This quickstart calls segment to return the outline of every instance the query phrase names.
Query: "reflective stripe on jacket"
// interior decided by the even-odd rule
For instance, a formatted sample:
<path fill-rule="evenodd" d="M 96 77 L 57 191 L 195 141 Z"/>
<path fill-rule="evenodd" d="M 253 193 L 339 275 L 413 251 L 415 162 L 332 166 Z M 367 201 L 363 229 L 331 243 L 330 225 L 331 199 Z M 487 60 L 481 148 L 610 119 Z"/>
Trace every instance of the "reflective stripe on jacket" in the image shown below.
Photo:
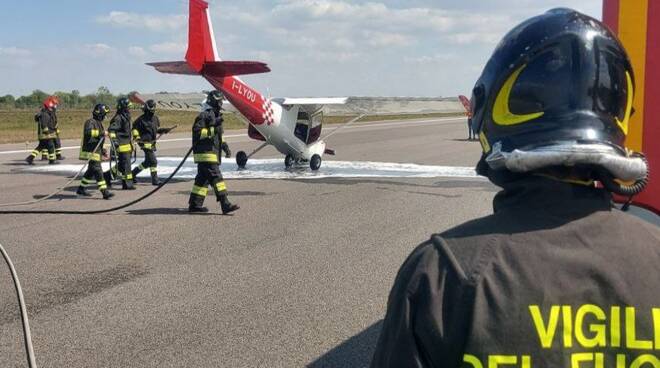
<path fill-rule="evenodd" d="M 223 121 L 222 114 L 209 109 L 201 112 L 196 119 L 192 129 L 192 134 L 194 161 L 197 163 L 203 162 L 212 163 L 220 163 L 220 150 L 222 139 L 222 125 Z"/>

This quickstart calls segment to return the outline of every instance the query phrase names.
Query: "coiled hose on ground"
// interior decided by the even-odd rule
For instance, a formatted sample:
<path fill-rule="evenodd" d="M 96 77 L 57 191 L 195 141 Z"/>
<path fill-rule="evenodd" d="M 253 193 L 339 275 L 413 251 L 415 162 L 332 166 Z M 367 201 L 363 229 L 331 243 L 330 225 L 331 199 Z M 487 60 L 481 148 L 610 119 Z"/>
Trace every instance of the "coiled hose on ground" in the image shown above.
<path fill-rule="evenodd" d="M 146 194 L 130 202 L 112 208 L 97 210 L 80 211 L 66 210 L 0 210 L 0 214 L 100 214 L 112 212 L 126 208 L 138 203 L 154 194 L 167 184 L 178 172 L 193 151 L 191 147 L 171 175 L 155 188 Z M 58 191 L 59 193 L 63 188 Z"/>

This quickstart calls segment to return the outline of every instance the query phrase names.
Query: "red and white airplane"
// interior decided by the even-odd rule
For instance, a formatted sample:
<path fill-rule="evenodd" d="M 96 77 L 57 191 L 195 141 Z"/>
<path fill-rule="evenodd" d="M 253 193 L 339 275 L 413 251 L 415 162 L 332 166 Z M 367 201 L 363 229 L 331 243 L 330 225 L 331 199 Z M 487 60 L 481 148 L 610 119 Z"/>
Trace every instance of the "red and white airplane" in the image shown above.
<path fill-rule="evenodd" d="M 268 98 L 249 86 L 237 76 L 241 75 L 263 73 L 271 71 L 265 63 L 250 61 L 223 61 L 219 58 L 207 1 L 199 0 L 190 0 L 188 48 L 184 61 L 147 63 L 162 73 L 193 75 L 201 75 L 217 89 L 223 92 L 226 98 L 248 123 L 248 136 L 264 143 L 248 155 L 243 151 L 237 153 L 236 160 L 239 167 L 244 168 L 249 157 L 268 145 L 272 145 L 285 156 L 285 167 L 290 167 L 296 163 L 308 162 L 312 170 L 319 170 L 324 153 L 335 154 L 332 150 L 326 149 L 326 143 L 321 139 L 322 121 L 322 109 L 325 104 L 345 104 L 348 98 Z"/>

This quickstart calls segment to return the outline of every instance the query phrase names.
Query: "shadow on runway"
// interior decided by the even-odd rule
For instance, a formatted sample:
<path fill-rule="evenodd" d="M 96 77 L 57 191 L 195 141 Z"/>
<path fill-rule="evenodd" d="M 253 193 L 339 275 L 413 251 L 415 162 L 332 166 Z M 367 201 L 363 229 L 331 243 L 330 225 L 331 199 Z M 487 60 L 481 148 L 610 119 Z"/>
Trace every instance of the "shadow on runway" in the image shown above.
<path fill-rule="evenodd" d="M 434 187 L 439 188 L 451 189 L 454 188 L 480 188 L 488 192 L 495 192 L 499 191 L 499 188 L 490 182 L 485 180 L 441 180 L 443 181 L 438 181 L 433 184 Z"/>
<path fill-rule="evenodd" d="M 432 184 L 421 184 L 408 181 L 400 181 L 389 179 L 357 178 L 326 178 L 322 179 L 308 180 L 286 179 L 282 180 L 303 184 L 309 184 L 314 185 L 318 183 L 326 184 L 339 185 L 375 184 L 405 187 L 428 188 L 441 188 L 445 189 L 460 188 L 481 188 L 488 192 L 497 192 L 499 189 L 487 180 L 479 179 L 450 179 L 437 181 Z M 419 193 L 422 194 L 431 194 L 429 193 Z M 410 178 L 405 178 L 409 180 Z"/>
<path fill-rule="evenodd" d="M 406 191 L 398 190 L 390 188 L 382 187 L 377 187 L 377 189 L 396 193 L 400 193 L 402 192 L 410 194 L 414 194 L 432 196 L 445 198 L 449 199 L 458 198 L 464 197 L 461 195 L 450 195 L 438 193 L 434 193 L 417 191 Z"/>
<path fill-rule="evenodd" d="M 314 361 L 310 363 L 307 367 L 312 368 L 342 368 L 346 367 L 359 368 L 368 367 L 371 361 L 380 331 L 382 327 L 382 319 L 361 332 L 345 341 L 324 354 Z"/>
<path fill-rule="evenodd" d="M 477 142 L 480 140 L 476 139 L 470 139 L 464 138 L 466 139 L 453 138 L 455 139 L 451 139 L 451 141 L 462 142 Z"/>
<path fill-rule="evenodd" d="M 236 191 L 228 190 L 228 193 L 229 197 L 238 196 L 266 196 L 276 194 L 271 192 L 249 191 Z M 190 190 L 185 190 L 183 191 L 179 191 L 175 192 L 176 194 L 183 195 L 190 195 Z M 209 187 L 209 196 L 214 199 L 214 195 L 211 189 Z"/>
<path fill-rule="evenodd" d="M 6 166 L 20 166 L 27 167 L 31 166 L 26 163 L 25 160 L 14 160 L 12 161 L 6 162 L 1 165 Z M 34 165 L 40 165 L 39 163 L 35 163 Z M 45 164 L 47 165 L 47 161 Z"/>
<path fill-rule="evenodd" d="M 49 200 L 61 200 L 72 199 L 83 198 L 73 194 L 58 194 L 49 198 Z M 47 196 L 45 195 L 33 195 L 33 199 L 41 199 L 43 198 Z"/>
<path fill-rule="evenodd" d="M 152 208 L 148 209 L 143 209 L 131 210 L 125 211 L 131 215 L 175 215 L 198 216 L 221 216 L 219 208 L 215 213 L 212 208 L 209 208 L 209 212 L 205 213 L 200 213 L 190 214 L 187 208 Z"/>

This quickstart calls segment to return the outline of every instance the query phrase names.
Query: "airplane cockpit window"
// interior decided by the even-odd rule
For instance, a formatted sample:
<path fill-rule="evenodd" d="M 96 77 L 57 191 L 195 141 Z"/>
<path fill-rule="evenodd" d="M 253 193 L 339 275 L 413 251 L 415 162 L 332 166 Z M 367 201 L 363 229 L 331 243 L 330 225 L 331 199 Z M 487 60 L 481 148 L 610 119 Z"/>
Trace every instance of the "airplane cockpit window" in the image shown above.
<path fill-rule="evenodd" d="M 318 112 L 312 116 L 311 127 L 307 139 L 307 144 L 311 144 L 315 142 L 319 139 L 321 135 L 322 128 L 323 112 Z"/>
<path fill-rule="evenodd" d="M 307 139 L 310 121 L 310 117 L 308 113 L 304 111 L 299 111 L 297 118 L 297 122 L 294 131 L 294 135 L 303 142 L 307 143 Z"/>

